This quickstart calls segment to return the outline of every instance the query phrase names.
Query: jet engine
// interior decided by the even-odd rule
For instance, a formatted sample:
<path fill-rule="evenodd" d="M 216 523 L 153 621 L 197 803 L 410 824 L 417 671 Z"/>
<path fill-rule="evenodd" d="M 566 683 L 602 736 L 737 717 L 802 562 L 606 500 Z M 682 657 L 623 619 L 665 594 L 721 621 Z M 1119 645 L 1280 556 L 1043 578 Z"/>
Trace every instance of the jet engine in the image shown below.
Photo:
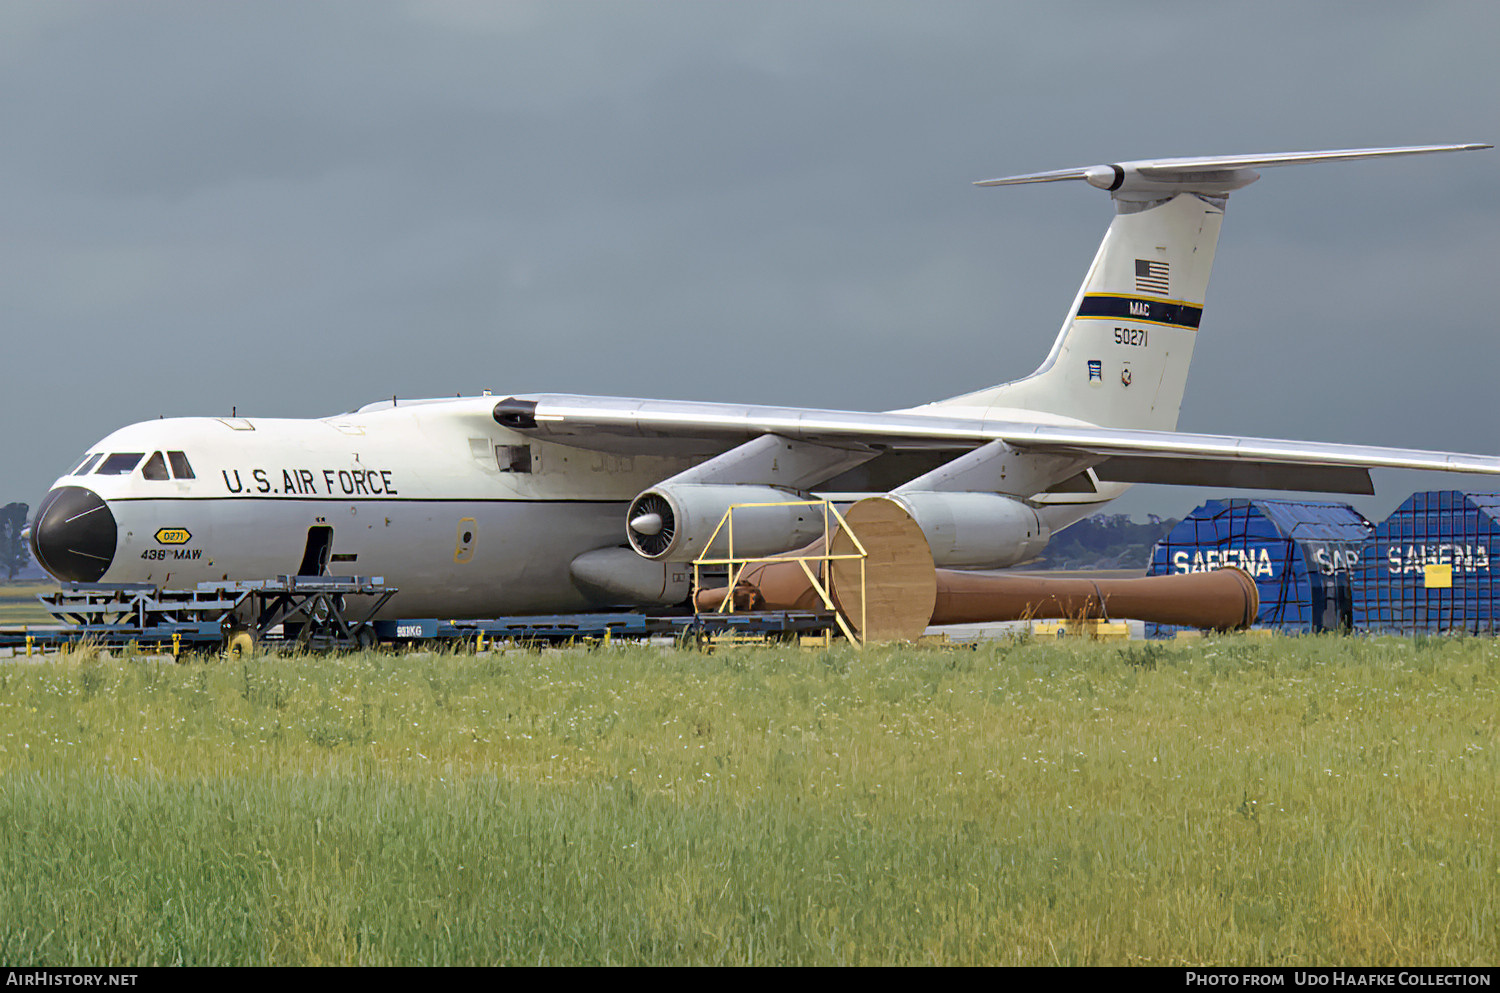
<path fill-rule="evenodd" d="M 627 532 L 630 545 L 641 555 L 654 560 L 686 562 L 702 555 L 731 504 L 788 504 L 784 506 L 755 507 L 736 513 L 733 523 L 733 551 L 736 556 L 758 556 L 778 553 L 801 547 L 824 534 L 823 514 L 817 506 L 794 502 L 802 499 L 797 494 L 766 486 L 686 483 L 668 483 L 646 490 L 635 498 L 627 512 Z M 728 530 L 727 526 L 713 543 L 716 556 L 729 554 Z"/>
<path fill-rule="evenodd" d="M 988 492 L 910 492 L 898 489 L 885 496 L 896 503 L 920 526 L 928 541 L 935 565 L 941 568 L 1003 568 L 1035 558 L 1047 546 L 1051 531 L 1027 503 L 1014 497 Z"/>
<path fill-rule="evenodd" d="M 649 561 L 624 546 L 592 550 L 578 556 L 570 563 L 570 574 L 576 587 L 597 603 L 603 605 L 672 605 L 682 603 L 691 594 L 692 568 L 679 564 Z"/>

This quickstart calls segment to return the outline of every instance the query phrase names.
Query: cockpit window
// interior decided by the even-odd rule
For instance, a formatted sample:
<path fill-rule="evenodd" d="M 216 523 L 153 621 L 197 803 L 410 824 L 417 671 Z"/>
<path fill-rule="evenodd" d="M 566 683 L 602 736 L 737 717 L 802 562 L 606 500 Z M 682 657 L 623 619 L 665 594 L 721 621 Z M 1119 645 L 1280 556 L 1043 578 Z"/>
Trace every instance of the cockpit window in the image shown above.
<path fill-rule="evenodd" d="M 180 480 L 196 478 L 185 454 L 180 451 L 168 451 L 167 456 L 170 463 L 173 477 Z"/>
<path fill-rule="evenodd" d="M 103 456 L 103 453 L 94 453 L 87 456 L 69 475 L 86 475 Z"/>
<path fill-rule="evenodd" d="M 144 453 L 114 453 L 105 458 L 97 470 L 97 474 L 104 475 L 124 475 L 131 472 L 144 456 Z"/>
<path fill-rule="evenodd" d="M 166 463 L 160 451 L 153 453 L 143 466 L 142 474 L 145 479 L 154 481 L 165 480 L 169 478 Z"/>

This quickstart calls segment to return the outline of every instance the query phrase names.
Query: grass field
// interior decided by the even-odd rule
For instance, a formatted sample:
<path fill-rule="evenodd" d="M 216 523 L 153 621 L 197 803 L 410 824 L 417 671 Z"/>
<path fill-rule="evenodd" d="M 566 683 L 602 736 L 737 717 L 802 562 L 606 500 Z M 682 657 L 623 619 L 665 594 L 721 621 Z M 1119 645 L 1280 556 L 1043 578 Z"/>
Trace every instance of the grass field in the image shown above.
<path fill-rule="evenodd" d="M 1224 638 L 1189 646 L 1011 641 L 959 649 L 741 650 L 711 655 L 643 647 L 456 655 L 362 655 L 190 663 L 72 656 L 0 664 L 0 961 L 15 964 L 1492 964 L 1500 959 L 1500 739 L 1500 642 L 1482 639 Z"/>

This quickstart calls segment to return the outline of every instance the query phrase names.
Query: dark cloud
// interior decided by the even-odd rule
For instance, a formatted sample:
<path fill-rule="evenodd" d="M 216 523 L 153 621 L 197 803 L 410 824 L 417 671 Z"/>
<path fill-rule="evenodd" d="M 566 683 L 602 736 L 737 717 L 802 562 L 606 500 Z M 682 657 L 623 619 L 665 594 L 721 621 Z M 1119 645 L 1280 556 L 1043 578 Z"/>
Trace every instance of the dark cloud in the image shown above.
<path fill-rule="evenodd" d="M 619 393 L 874 408 L 906 406 L 1026 373 L 1044 356 L 1109 218 L 1108 200 L 1082 187 L 975 190 L 969 181 L 995 175 L 1150 156 L 1495 139 L 1500 133 L 1492 46 L 1500 9 L 1474 4 L 1259 5 L 1253 10 L 1179 3 L 573 3 L 8 3 L 0 13 L 0 189 L 10 365 L 6 454 L 12 498 L 34 502 L 77 451 L 119 425 L 146 417 L 228 410 L 305 417 L 350 408 L 372 397 L 497 389 Z M 1500 239 L 1497 153 L 1275 171 L 1231 201 L 1181 423 L 1184 429 L 1495 452 L 1500 444 L 1484 405 L 1499 352 L 1485 302 Z M 1122 507 L 1185 510 L 1200 494 L 1141 490 Z M 1381 514 L 1412 487 L 1386 481 Z"/>

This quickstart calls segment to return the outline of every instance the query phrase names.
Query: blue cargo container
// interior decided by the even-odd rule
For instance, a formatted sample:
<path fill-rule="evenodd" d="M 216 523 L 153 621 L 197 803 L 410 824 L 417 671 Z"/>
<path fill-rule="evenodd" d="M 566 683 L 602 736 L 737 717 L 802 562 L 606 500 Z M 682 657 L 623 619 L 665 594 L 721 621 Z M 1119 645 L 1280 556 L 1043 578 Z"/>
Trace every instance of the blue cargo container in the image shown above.
<path fill-rule="evenodd" d="M 1500 586 L 1493 578 L 1491 564 L 1500 553 L 1500 494 L 1451 491 L 1416 492 L 1376 528 L 1374 536 L 1361 557 L 1353 577 L 1355 624 L 1364 630 L 1393 632 L 1438 631 L 1494 633 L 1500 630 L 1496 607 Z"/>
<path fill-rule="evenodd" d="M 1240 567 L 1256 580 L 1260 602 L 1255 626 L 1302 632 L 1348 629 L 1353 618 L 1349 575 L 1374 527 L 1347 503 L 1258 499 L 1210 500 L 1174 527 L 1153 549 L 1149 576 L 1211 571 L 1227 566 Z M 1180 628 L 1147 624 L 1147 637 L 1169 637 Z"/>

